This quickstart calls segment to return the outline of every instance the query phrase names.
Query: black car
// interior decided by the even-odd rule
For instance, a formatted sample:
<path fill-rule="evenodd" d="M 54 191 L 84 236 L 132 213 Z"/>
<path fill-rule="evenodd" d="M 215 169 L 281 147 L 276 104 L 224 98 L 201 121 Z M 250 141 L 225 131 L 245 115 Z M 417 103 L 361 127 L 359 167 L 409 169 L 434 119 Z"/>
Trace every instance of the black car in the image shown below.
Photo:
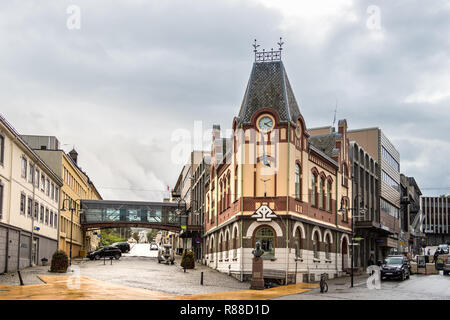
<path fill-rule="evenodd" d="M 112 246 L 106 246 L 94 251 L 89 253 L 87 256 L 90 260 L 98 260 L 105 257 L 108 258 L 112 257 L 116 259 L 116 260 L 120 259 L 120 258 L 122 254 L 120 249 L 116 247 Z"/>
<path fill-rule="evenodd" d="M 399 255 L 393 255 L 386 258 L 384 263 L 381 267 L 381 279 L 388 278 L 398 278 L 402 280 L 409 279 L 410 275 L 410 264 L 407 258 L 403 256 Z"/>
<path fill-rule="evenodd" d="M 127 242 L 116 242 L 111 245 L 120 249 L 122 253 L 128 253 L 130 250 L 130 244 Z"/>

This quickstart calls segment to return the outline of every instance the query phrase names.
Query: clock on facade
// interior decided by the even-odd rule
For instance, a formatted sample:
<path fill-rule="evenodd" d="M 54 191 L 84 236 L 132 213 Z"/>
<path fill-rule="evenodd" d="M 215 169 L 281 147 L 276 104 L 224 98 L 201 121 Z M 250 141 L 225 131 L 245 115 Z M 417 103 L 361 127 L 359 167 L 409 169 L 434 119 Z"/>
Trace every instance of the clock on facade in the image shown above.
<path fill-rule="evenodd" d="M 272 129 L 273 127 L 273 119 L 267 116 L 263 116 L 259 121 L 258 124 L 261 131 L 268 131 Z"/>

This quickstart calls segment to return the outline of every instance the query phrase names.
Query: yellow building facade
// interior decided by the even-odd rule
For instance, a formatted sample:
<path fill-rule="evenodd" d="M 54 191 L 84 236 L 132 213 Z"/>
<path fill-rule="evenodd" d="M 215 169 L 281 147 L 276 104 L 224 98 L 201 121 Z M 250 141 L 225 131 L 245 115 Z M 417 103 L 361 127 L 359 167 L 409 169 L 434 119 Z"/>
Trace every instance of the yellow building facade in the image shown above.
<path fill-rule="evenodd" d="M 63 185 L 60 189 L 60 217 L 58 233 L 58 249 L 65 251 L 69 257 L 72 243 L 72 257 L 84 256 L 89 251 L 93 250 L 98 247 L 99 241 L 95 231 L 83 231 L 81 224 L 80 199 L 103 200 L 95 186 L 88 176 L 77 164 L 77 157 L 78 155 L 74 149 L 68 155 L 62 150 L 46 150 L 35 150 L 58 175 L 63 181 Z M 69 208 L 74 208 L 73 212 Z"/>

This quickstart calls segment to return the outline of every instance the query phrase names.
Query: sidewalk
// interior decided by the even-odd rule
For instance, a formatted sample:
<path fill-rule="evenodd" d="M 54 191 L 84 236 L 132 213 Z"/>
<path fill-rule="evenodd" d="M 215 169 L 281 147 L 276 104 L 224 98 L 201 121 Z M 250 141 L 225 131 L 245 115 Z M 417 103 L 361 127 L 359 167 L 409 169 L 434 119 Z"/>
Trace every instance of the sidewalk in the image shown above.
<path fill-rule="evenodd" d="M 297 284 L 262 290 L 246 290 L 190 295 L 172 295 L 160 292 L 120 285 L 93 279 L 85 276 L 77 277 L 64 275 L 60 276 L 38 276 L 45 283 L 21 286 L 13 285 L 0 285 L 0 300 L 262 300 L 278 298 L 283 296 L 303 293 L 318 287 L 318 284 Z"/>

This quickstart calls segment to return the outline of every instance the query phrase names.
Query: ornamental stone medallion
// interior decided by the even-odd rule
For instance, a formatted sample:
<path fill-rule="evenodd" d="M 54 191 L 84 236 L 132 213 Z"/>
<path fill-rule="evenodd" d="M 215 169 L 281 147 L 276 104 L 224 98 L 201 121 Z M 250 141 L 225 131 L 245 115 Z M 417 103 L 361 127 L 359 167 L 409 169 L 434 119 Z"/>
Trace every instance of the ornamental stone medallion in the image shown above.
<path fill-rule="evenodd" d="M 259 222 L 271 222 L 272 218 L 276 218 L 277 217 L 273 210 L 271 209 L 266 205 L 261 205 L 251 217 L 256 219 Z"/>

